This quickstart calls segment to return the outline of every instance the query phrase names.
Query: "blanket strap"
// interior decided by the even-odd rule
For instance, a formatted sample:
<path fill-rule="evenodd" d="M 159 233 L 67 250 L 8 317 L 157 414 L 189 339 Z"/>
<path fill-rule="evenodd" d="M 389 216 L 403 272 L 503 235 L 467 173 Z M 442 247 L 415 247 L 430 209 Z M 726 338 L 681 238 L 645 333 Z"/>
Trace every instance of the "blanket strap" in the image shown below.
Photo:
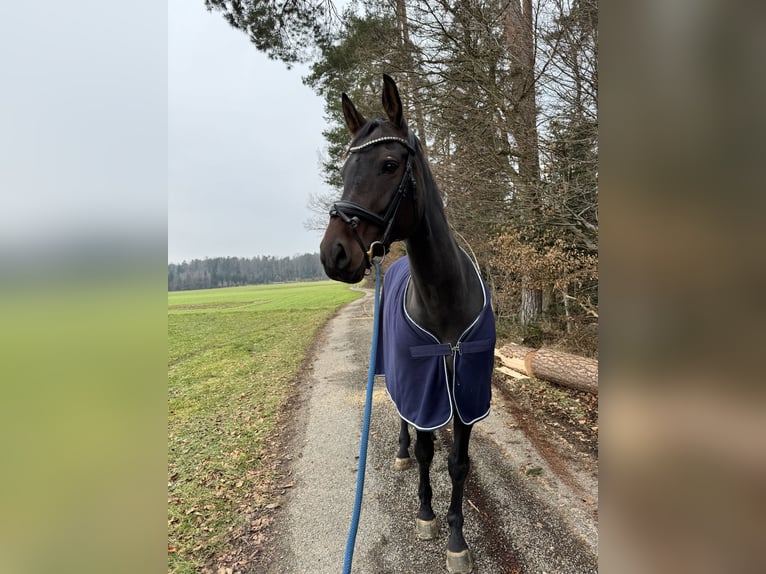
<path fill-rule="evenodd" d="M 490 351 L 493 347 L 493 341 L 489 339 L 484 340 L 459 342 L 454 347 L 449 344 L 438 344 L 415 346 L 410 347 L 410 354 L 412 358 L 421 358 L 439 356 L 447 356 L 455 353 L 460 354 L 470 354 Z"/>

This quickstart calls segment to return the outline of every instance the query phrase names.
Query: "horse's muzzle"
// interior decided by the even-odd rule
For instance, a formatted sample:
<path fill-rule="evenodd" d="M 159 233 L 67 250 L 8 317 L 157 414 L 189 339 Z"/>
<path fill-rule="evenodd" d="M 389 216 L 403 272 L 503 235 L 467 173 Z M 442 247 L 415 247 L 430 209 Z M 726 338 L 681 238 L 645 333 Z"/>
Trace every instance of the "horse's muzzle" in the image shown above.
<path fill-rule="evenodd" d="M 336 225 L 332 221 L 320 245 L 320 260 L 328 277 L 334 280 L 350 283 L 357 283 L 363 278 L 366 270 L 365 257 L 355 241 L 348 239 L 345 233 L 330 232 Z M 339 225 L 345 225 L 340 220 Z"/>

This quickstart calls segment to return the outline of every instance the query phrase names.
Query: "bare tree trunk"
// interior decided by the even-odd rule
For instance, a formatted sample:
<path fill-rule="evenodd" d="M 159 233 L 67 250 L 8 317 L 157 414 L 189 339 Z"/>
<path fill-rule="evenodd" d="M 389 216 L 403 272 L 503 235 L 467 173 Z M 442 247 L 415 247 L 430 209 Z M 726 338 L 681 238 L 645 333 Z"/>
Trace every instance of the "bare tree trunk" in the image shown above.
<path fill-rule="evenodd" d="M 527 192 L 533 208 L 539 208 L 537 197 L 537 186 L 540 180 L 539 139 L 537 128 L 537 109 L 535 83 L 535 44 L 531 0 L 513 0 L 508 4 L 505 20 L 506 39 L 512 54 L 511 71 L 512 80 L 511 89 L 511 98 L 516 107 L 516 113 L 512 122 L 511 129 L 519 151 L 519 177 L 529 188 Z"/>
<path fill-rule="evenodd" d="M 542 290 L 542 312 L 544 318 L 549 318 L 553 316 L 554 312 L 554 307 L 556 300 L 556 293 L 552 285 L 549 284 L 544 286 Z"/>
<path fill-rule="evenodd" d="M 538 188 L 540 180 L 539 139 L 537 128 L 537 110 L 535 86 L 535 55 L 534 26 L 532 14 L 532 0 L 511 0 L 508 5 L 504 22 L 507 42 L 512 55 L 511 72 L 511 98 L 516 107 L 516 112 L 511 123 L 511 131 L 518 149 L 518 173 L 526 220 L 533 223 L 540 218 L 540 201 L 538 195 Z M 542 313 L 542 290 L 532 285 L 528 277 L 522 277 L 520 321 L 523 325 L 539 320 Z"/>
<path fill-rule="evenodd" d="M 570 308 L 570 304 L 568 292 L 568 287 L 562 291 L 563 297 L 563 301 L 565 313 L 566 327 L 566 331 L 568 334 L 572 334 L 572 320 Z"/>
<path fill-rule="evenodd" d="M 406 0 L 397 0 L 396 7 L 396 11 L 400 34 L 400 44 L 402 51 L 405 55 L 407 67 L 406 76 L 406 88 L 404 91 L 407 95 L 415 120 L 417 134 L 420 140 L 421 145 L 426 156 L 428 155 L 428 150 L 426 141 L 425 124 L 423 111 L 418 98 L 419 93 L 415 70 L 415 63 L 413 55 L 413 51 L 414 47 L 410 39 L 406 4 Z"/>
<path fill-rule="evenodd" d="M 529 280 L 526 276 L 522 278 L 521 300 L 519 321 L 523 325 L 527 325 L 539 319 L 542 312 L 542 290 L 529 285 Z"/>

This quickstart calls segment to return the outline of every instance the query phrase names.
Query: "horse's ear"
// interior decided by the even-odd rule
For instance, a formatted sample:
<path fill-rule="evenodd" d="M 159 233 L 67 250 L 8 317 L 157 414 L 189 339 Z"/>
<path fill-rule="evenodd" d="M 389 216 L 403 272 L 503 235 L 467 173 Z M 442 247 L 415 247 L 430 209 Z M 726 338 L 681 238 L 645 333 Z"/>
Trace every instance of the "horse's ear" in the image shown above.
<path fill-rule="evenodd" d="M 342 109 L 347 127 L 353 136 L 355 135 L 361 127 L 367 123 L 367 121 L 357 110 L 346 93 L 342 93 Z"/>
<path fill-rule="evenodd" d="M 382 97 L 383 107 L 390 121 L 397 127 L 403 127 L 403 122 L 402 105 L 397 86 L 394 80 L 386 74 L 383 74 L 384 83 Z"/>

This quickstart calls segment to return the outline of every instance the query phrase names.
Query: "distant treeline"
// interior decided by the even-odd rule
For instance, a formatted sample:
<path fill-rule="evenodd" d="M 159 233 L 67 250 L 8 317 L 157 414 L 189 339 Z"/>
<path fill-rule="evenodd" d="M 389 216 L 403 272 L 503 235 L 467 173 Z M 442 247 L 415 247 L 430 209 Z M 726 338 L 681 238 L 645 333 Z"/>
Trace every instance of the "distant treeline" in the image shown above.
<path fill-rule="evenodd" d="M 171 291 L 285 282 L 327 279 L 319 258 L 319 254 L 315 253 L 280 258 L 268 256 L 260 256 L 251 258 L 225 257 L 209 258 L 176 264 L 168 264 L 168 290 Z"/>

